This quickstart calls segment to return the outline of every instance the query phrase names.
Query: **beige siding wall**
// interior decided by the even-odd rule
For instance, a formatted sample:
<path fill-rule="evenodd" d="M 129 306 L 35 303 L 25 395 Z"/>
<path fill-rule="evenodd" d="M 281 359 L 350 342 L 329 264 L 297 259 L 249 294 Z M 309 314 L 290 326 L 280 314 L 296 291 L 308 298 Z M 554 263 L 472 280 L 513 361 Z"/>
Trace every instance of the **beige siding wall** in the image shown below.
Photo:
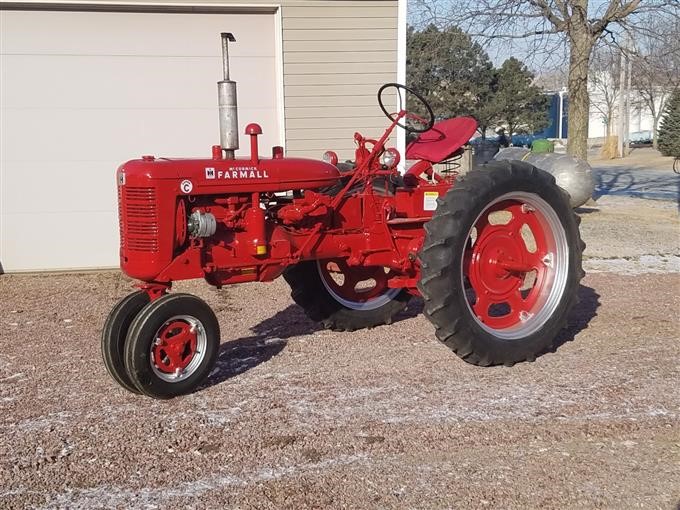
<path fill-rule="evenodd" d="M 353 158 L 353 135 L 356 130 L 375 138 L 380 135 L 387 122 L 377 104 L 376 92 L 383 83 L 396 81 L 397 65 L 397 0 L 369 1 L 331 1 L 284 1 L 282 6 L 286 147 L 288 155 L 319 157 L 325 148 L 335 150 L 342 160 Z"/>
<path fill-rule="evenodd" d="M 383 83 L 397 81 L 397 63 L 398 0 L 196 0 L 203 6 L 214 4 L 217 9 L 234 4 L 233 10 L 245 12 L 275 12 L 277 4 L 281 6 L 283 54 L 285 124 L 285 141 L 287 154 L 291 156 L 306 156 L 318 158 L 325 148 L 335 150 L 342 160 L 353 158 L 353 135 L 356 130 L 370 137 L 379 137 L 386 125 L 386 120 L 377 104 L 376 92 Z M 141 0 L 91 0 L 101 8 L 108 4 L 119 10 L 121 5 L 149 4 Z M 0 0 L 0 4 L 63 4 L 69 4 L 69 0 L 30 0 L 22 2 Z M 176 9 L 185 10 L 192 0 L 167 0 L 168 5 L 178 4 Z M 397 98 L 392 95 L 388 103 L 394 106 Z"/>

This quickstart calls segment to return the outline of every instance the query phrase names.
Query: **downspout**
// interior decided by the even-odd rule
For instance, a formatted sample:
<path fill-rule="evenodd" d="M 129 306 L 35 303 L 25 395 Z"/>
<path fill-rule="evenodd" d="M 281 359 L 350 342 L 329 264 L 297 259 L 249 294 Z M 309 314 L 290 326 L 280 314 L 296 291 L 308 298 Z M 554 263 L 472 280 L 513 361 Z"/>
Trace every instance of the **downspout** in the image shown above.
<path fill-rule="evenodd" d="M 397 55 L 397 77 L 396 81 L 401 84 L 406 85 L 406 58 L 407 46 L 406 42 L 407 30 L 407 0 L 398 0 Z M 397 129 L 397 149 L 401 155 L 401 160 L 398 167 L 400 173 L 403 174 L 405 170 L 406 156 L 405 158 L 406 136 L 406 131 L 403 129 Z M 397 94 L 397 112 L 400 106 L 399 94 Z"/>

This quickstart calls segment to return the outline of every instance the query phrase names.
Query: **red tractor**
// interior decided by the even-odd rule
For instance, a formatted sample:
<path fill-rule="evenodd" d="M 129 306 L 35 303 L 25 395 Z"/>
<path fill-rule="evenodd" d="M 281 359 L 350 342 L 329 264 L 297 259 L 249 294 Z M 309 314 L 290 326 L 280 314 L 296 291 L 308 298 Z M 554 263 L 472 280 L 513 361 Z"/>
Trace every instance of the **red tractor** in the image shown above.
<path fill-rule="evenodd" d="M 227 46 L 232 34 L 223 34 L 225 79 L 219 82 L 221 145 L 213 147 L 210 159 L 169 159 L 146 156 L 123 164 L 117 171 L 120 226 L 120 258 L 122 271 L 139 281 L 138 290 L 121 300 L 107 317 L 102 336 L 103 359 L 110 374 L 123 388 L 155 398 L 169 398 L 191 392 L 205 380 L 215 364 L 221 337 L 217 318 L 208 305 L 194 295 L 171 293 L 172 281 L 200 278 L 217 287 L 235 283 L 273 280 L 282 275 L 292 288 L 292 298 L 314 320 L 333 330 L 348 331 L 390 323 L 413 296 L 423 296 L 425 316 L 434 324 L 436 336 L 468 363 L 484 366 L 532 360 L 551 348 L 577 298 L 583 245 L 568 197 L 549 174 L 523 162 L 500 161 L 481 166 L 462 177 L 434 172 L 434 165 L 457 155 L 477 127 L 473 119 L 461 118 L 435 123 L 431 108 L 417 92 L 393 82 L 380 88 L 377 99 L 390 124 L 378 140 L 355 133 L 356 150 L 354 163 L 338 163 L 336 154 L 327 151 L 323 161 L 284 157 L 282 147 L 273 147 L 271 158 L 260 157 L 258 146 L 259 124 L 249 124 L 250 158 L 234 158 L 237 147 L 235 82 L 229 80 Z M 406 159 L 417 160 L 403 176 L 397 169 L 401 154 L 386 143 L 396 127 L 419 135 L 406 149 Z M 408 112 L 403 106 L 394 114 L 384 105 L 385 91 L 408 94 L 426 118 Z"/>

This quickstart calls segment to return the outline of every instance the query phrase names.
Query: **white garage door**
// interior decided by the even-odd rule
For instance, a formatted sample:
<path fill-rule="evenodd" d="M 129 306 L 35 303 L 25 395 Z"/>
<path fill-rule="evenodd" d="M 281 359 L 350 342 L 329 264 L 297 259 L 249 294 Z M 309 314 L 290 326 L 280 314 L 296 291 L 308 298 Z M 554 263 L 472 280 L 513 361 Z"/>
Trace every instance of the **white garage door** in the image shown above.
<path fill-rule="evenodd" d="M 121 162 L 148 154 L 172 157 L 210 157 L 211 145 L 219 143 L 216 82 L 222 78 L 220 31 L 233 32 L 237 40 L 230 48 L 231 78 L 238 82 L 240 133 L 248 122 L 258 122 L 263 126 L 262 152 L 281 143 L 277 97 L 277 49 L 274 14 L 233 14 L 0 11 L 1 166 L 0 171 L 0 261 L 5 271 L 87 268 L 118 266 L 115 170 Z M 246 137 L 241 135 L 241 154 L 247 154 L 249 145 Z"/>

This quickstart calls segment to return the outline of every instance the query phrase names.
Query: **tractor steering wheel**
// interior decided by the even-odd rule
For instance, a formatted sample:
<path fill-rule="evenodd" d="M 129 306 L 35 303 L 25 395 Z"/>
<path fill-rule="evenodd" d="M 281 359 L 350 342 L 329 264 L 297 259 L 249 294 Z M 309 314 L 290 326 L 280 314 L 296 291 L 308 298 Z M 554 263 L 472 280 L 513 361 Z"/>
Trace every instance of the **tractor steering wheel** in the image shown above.
<path fill-rule="evenodd" d="M 410 118 L 425 126 L 421 128 L 410 126 L 405 122 L 402 124 L 397 121 L 397 125 L 408 132 L 417 133 L 422 133 L 431 129 L 434 123 L 435 119 L 432 109 L 425 99 L 419 94 L 412 89 L 397 83 L 387 83 L 380 87 L 378 94 L 378 102 L 381 109 L 390 121 L 395 122 L 395 113 L 390 114 L 384 105 L 382 97 L 384 91 L 389 88 L 393 88 L 397 89 L 397 94 L 399 98 L 399 110 L 402 111 L 405 105 L 401 93 L 401 89 L 408 93 L 413 94 L 426 110 L 429 118 L 425 119 L 413 113 L 407 112 L 404 118 Z"/>

